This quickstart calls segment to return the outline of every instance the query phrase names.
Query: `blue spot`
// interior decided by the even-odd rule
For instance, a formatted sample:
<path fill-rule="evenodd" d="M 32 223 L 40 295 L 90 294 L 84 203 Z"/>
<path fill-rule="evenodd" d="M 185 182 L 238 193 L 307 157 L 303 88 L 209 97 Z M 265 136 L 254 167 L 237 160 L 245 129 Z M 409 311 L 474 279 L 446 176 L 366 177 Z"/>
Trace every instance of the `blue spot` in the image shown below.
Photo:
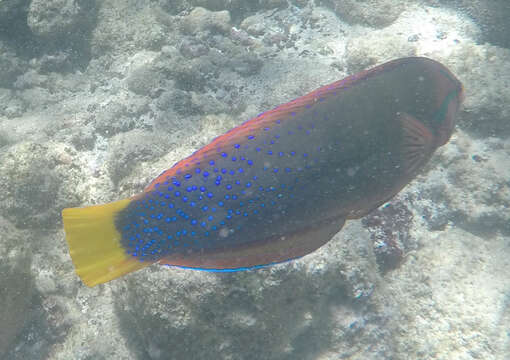
<path fill-rule="evenodd" d="M 232 185 L 228 184 L 227 186 L 226 184 L 226 189 L 229 190 L 233 189 L 232 188 Z"/>
<path fill-rule="evenodd" d="M 230 175 L 234 175 L 235 174 L 235 170 L 230 170 L 229 173 Z"/>
<path fill-rule="evenodd" d="M 232 199 L 235 200 L 237 199 L 237 195 L 233 194 L 235 195 L 232 195 Z"/>
<path fill-rule="evenodd" d="M 240 146 L 240 144 L 235 144 L 234 146 L 237 150 Z"/>
<path fill-rule="evenodd" d="M 251 182 L 247 182 L 245 186 L 247 187 L 251 187 L 252 183 L 251 185 Z"/>
<path fill-rule="evenodd" d="M 253 135 L 249 135 L 247 138 L 250 140 L 255 138 L 255 136 Z"/>
<path fill-rule="evenodd" d="M 181 196 L 180 195 L 180 192 L 178 191 L 177 191 L 173 194 L 177 197 Z"/>
<path fill-rule="evenodd" d="M 213 193 L 209 192 L 208 194 L 207 192 L 207 197 L 210 198 L 214 197 L 213 196 Z"/>
<path fill-rule="evenodd" d="M 227 171 L 227 169 L 223 168 L 221 170 L 222 175 L 223 173 L 224 175 Z"/>
<path fill-rule="evenodd" d="M 227 153 L 223 152 L 221 154 L 222 157 L 226 157 L 229 155 Z"/>
<path fill-rule="evenodd" d="M 275 121 L 277 122 L 275 123 L 280 124 L 281 122 L 281 120 L 279 119 Z"/>
<path fill-rule="evenodd" d="M 206 190 L 207 189 L 203 186 L 201 186 L 200 189 L 201 192 L 205 192 Z"/>
<path fill-rule="evenodd" d="M 186 174 L 185 177 L 187 179 L 189 179 L 193 176 L 190 174 Z"/>
<path fill-rule="evenodd" d="M 193 191 L 192 187 L 190 186 L 189 185 L 186 189 L 187 192 L 189 192 Z"/>
<path fill-rule="evenodd" d="M 309 154 L 305 153 L 304 152 L 303 157 L 307 157 L 308 155 Z"/>
<path fill-rule="evenodd" d="M 240 168 L 238 169 L 239 173 L 243 173 L 244 172 L 243 168 Z"/>
<path fill-rule="evenodd" d="M 291 156 L 293 156 L 297 153 L 294 151 L 292 151 L 290 152 Z"/>
<path fill-rule="evenodd" d="M 201 170 L 200 168 L 196 168 L 195 172 L 198 174 L 200 174 Z"/>
<path fill-rule="evenodd" d="M 224 204 L 222 201 L 219 201 L 218 204 L 218 206 L 222 207 Z"/>
<path fill-rule="evenodd" d="M 284 155 L 284 153 L 283 152 L 279 152 L 279 155 L 280 157 Z"/>
<path fill-rule="evenodd" d="M 240 180 L 236 180 L 235 183 L 236 185 L 240 185 Z"/>
<path fill-rule="evenodd" d="M 270 149 L 267 153 L 268 155 L 272 155 L 273 153 Z"/>
<path fill-rule="evenodd" d="M 232 161 L 236 161 L 237 159 L 234 155 L 232 158 Z"/>
<path fill-rule="evenodd" d="M 188 199 L 185 195 L 182 199 L 183 202 L 187 202 Z"/>
<path fill-rule="evenodd" d="M 273 169 L 274 173 L 278 173 L 279 169 L 277 168 L 275 168 Z"/>
<path fill-rule="evenodd" d="M 215 164 L 214 160 L 210 160 L 209 163 L 209 165 L 213 166 Z"/>
<path fill-rule="evenodd" d="M 271 129 L 267 127 L 263 129 L 265 130 L 263 131 L 268 131 Z"/>
<path fill-rule="evenodd" d="M 258 152 L 262 151 L 261 150 L 260 146 L 259 148 L 258 146 L 255 150 Z"/>
<path fill-rule="evenodd" d="M 192 191 L 195 191 L 199 188 L 195 185 L 192 186 Z"/>
<path fill-rule="evenodd" d="M 203 175 L 204 177 L 208 177 L 209 176 L 209 172 L 208 171 L 204 171 Z"/>
<path fill-rule="evenodd" d="M 178 181 L 174 181 L 173 184 L 178 187 L 180 186 L 180 182 Z"/>
<path fill-rule="evenodd" d="M 208 206 L 203 206 L 202 209 L 204 212 L 208 210 Z"/>
<path fill-rule="evenodd" d="M 202 227 L 206 227 L 206 223 L 205 222 L 201 222 L 200 224 Z"/>
<path fill-rule="evenodd" d="M 208 221 L 212 221 L 213 220 L 213 216 L 211 215 L 209 216 L 208 217 Z"/>
<path fill-rule="evenodd" d="M 192 201 L 191 201 L 189 205 L 192 207 L 196 206 L 196 202 Z"/>
<path fill-rule="evenodd" d="M 191 221 L 191 225 L 196 225 L 197 224 L 197 220 L 196 219 L 192 219 Z"/>
<path fill-rule="evenodd" d="M 253 165 L 253 161 L 252 160 L 248 160 L 247 162 L 249 166 L 252 166 Z"/>

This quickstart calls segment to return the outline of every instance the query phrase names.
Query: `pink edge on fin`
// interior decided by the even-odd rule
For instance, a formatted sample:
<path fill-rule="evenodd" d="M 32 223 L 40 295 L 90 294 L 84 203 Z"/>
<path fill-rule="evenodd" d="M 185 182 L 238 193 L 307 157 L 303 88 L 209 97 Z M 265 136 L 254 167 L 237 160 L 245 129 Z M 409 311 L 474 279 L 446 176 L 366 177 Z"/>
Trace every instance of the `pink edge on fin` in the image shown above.
<path fill-rule="evenodd" d="M 191 268 L 206 270 L 229 270 L 244 269 L 279 263 L 298 258 L 308 254 L 314 251 L 329 241 L 344 225 L 345 219 L 341 218 L 332 220 L 328 219 L 315 224 L 311 227 L 304 229 L 276 238 L 265 239 L 255 243 L 218 250 L 213 252 L 191 253 L 187 255 L 179 254 L 175 254 L 167 257 L 160 260 L 159 263 L 163 265 L 177 266 Z"/>
<path fill-rule="evenodd" d="M 415 174 L 430 157 L 436 148 L 436 141 L 435 137 L 431 132 L 424 124 L 414 117 L 406 113 L 398 113 L 397 115 L 402 127 L 402 147 L 401 151 L 404 169 L 406 173 L 410 175 Z"/>

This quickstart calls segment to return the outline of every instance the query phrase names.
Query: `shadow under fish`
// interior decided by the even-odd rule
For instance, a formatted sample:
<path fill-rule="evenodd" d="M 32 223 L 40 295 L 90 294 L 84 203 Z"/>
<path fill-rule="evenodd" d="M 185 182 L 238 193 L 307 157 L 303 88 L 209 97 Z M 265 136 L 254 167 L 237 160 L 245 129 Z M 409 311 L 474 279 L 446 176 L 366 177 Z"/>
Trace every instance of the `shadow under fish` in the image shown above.
<path fill-rule="evenodd" d="M 154 263 L 212 271 L 232 271 L 252 269 L 301 257 L 315 250 L 330 240 L 342 227 L 346 220 L 360 218 L 390 199 L 415 177 L 437 148 L 448 141 L 454 128 L 454 120 L 463 99 L 463 86 L 450 71 L 440 63 L 426 58 L 413 57 L 394 60 L 328 85 L 257 116 L 221 136 L 164 172 L 151 182 L 141 194 L 108 204 L 63 210 L 63 221 L 71 256 L 78 274 L 86 285 L 95 286 Z"/>

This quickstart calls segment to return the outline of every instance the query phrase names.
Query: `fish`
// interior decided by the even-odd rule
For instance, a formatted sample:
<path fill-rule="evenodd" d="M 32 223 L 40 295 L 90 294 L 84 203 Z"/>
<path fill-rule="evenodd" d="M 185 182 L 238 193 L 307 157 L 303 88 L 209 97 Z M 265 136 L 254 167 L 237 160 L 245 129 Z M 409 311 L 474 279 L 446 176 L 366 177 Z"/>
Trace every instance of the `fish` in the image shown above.
<path fill-rule="evenodd" d="M 464 98 L 463 86 L 453 73 L 437 61 L 422 57 L 409 57 L 394 60 L 339 80 L 258 115 L 225 133 L 159 175 L 140 193 L 111 203 L 62 210 L 63 224 L 71 258 L 77 274 L 86 286 L 95 286 L 156 263 L 173 267 L 222 272 L 248 270 L 297 259 L 318 249 L 336 235 L 348 220 L 361 218 L 391 199 L 419 174 L 436 149 L 448 142 L 454 129 L 455 120 Z"/>

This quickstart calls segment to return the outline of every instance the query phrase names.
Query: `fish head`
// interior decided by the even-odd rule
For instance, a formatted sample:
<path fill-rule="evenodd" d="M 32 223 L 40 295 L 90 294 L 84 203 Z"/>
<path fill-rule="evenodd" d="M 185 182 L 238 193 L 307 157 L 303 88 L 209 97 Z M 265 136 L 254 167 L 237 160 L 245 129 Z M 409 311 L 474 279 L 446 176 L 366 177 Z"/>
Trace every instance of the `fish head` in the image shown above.
<path fill-rule="evenodd" d="M 436 80 L 438 83 L 436 97 L 437 110 L 434 115 L 433 120 L 433 125 L 435 129 L 437 138 L 436 142 L 437 146 L 442 146 L 448 142 L 452 134 L 455 124 L 455 120 L 465 97 L 464 89 L 462 83 L 449 70 L 442 66 L 442 67 L 437 74 Z"/>

